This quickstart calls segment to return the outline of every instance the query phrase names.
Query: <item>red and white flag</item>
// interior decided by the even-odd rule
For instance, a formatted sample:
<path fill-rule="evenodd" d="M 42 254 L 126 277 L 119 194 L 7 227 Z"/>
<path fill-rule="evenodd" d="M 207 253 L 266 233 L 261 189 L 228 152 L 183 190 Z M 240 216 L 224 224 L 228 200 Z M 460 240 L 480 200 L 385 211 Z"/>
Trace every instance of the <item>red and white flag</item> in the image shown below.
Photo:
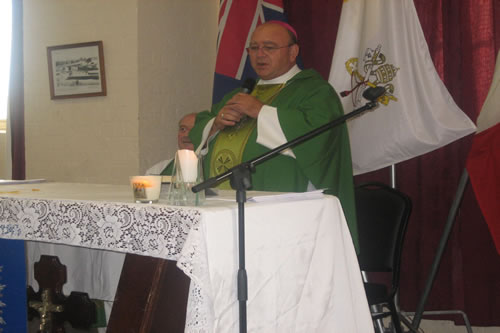
<path fill-rule="evenodd" d="M 490 89 L 484 104 L 477 120 L 477 130 L 467 162 L 467 170 L 469 174 L 470 180 L 483 215 L 487 223 L 499 254 L 500 254 L 500 51 L 497 56 L 495 71 Z"/>
<path fill-rule="evenodd" d="M 401 162 L 444 146 L 475 131 L 475 125 L 455 103 L 435 70 L 414 5 L 413 0 L 344 0 L 329 80 L 333 87 L 339 92 L 347 94 L 342 100 L 344 112 L 350 112 L 365 103 L 362 97 L 363 92 L 367 87 L 380 86 L 386 87 L 386 93 L 380 100 L 380 107 L 351 120 L 348 123 L 352 154 L 354 174 L 361 174 Z"/>

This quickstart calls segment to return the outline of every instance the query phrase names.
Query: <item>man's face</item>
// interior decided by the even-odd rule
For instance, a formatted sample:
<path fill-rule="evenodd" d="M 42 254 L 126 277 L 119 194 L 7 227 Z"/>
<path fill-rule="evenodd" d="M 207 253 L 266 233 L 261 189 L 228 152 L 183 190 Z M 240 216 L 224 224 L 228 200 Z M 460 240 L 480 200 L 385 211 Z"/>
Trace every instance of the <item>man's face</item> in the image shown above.
<path fill-rule="evenodd" d="M 277 24 L 262 24 L 254 30 L 249 47 L 258 47 L 258 50 L 249 52 L 252 67 L 261 79 L 268 80 L 278 77 L 285 73 L 295 65 L 298 52 L 298 45 L 294 44 L 290 46 L 291 42 L 290 36 L 285 28 Z M 271 47 L 267 52 L 263 47 Z"/>
<path fill-rule="evenodd" d="M 190 130 L 194 127 L 194 126 L 196 115 L 192 114 L 191 114 L 182 118 L 180 122 L 179 121 L 178 138 L 178 145 L 179 149 L 185 149 L 194 150 L 194 146 L 191 141 L 188 135 Z"/>

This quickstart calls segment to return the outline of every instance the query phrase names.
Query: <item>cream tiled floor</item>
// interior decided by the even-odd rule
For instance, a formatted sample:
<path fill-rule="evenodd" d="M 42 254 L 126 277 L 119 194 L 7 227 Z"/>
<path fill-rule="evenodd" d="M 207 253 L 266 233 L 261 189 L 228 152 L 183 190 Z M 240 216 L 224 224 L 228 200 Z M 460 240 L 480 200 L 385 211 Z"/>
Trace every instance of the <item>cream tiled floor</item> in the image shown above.
<path fill-rule="evenodd" d="M 419 328 L 418 332 L 421 333 L 468 333 L 466 326 L 462 325 L 457 325 L 452 321 L 422 319 Z M 472 326 L 473 333 L 500 333 L 500 327 L 480 327 Z M 390 319 L 385 317 L 384 322 L 385 327 L 389 327 L 390 323 Z M 404 333 L 410 332 L 408 328 L 404 324 L 402 325 Z M 412 317 L 407 316 L 407 318 L 411 323 Z"/>
<path fill-rule="evenodd" d="M 467 333 L 467 330 L 465 326 L 455 326 L 453 322 L 449 321 L 427 320 L 422 320 L 420 327 L 420 331 L 427 333 Z M 500 333 L 500 327 L 478 327 L 472 326 L 473 333 Z"/>

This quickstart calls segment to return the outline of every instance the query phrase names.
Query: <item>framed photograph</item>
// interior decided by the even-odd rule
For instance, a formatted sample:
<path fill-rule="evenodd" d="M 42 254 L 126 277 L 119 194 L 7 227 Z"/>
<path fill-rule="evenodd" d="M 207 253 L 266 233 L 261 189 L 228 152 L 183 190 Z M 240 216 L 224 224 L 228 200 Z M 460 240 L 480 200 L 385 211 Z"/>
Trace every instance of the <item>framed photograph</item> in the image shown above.
<path fill-rule="evenodd" d="M 104 64 L 103 45 L 102 41 L 91 42 L 63 45 L 47 47 L 48 67 L 51 99 L 58 99 L 101 96 L 106 96 L 106 84 Z"/>

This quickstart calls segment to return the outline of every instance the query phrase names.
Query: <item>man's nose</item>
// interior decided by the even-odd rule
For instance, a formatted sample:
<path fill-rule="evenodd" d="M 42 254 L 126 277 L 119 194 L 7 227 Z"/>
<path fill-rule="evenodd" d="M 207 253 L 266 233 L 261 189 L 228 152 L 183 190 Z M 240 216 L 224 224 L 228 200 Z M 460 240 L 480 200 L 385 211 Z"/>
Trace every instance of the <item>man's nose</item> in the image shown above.
<path fill-rule="evenodd" d="M 259 47 L 257 50 L 256 55 L 260 57 L 268 55 L 265 52 L 263 47 Z"/>

